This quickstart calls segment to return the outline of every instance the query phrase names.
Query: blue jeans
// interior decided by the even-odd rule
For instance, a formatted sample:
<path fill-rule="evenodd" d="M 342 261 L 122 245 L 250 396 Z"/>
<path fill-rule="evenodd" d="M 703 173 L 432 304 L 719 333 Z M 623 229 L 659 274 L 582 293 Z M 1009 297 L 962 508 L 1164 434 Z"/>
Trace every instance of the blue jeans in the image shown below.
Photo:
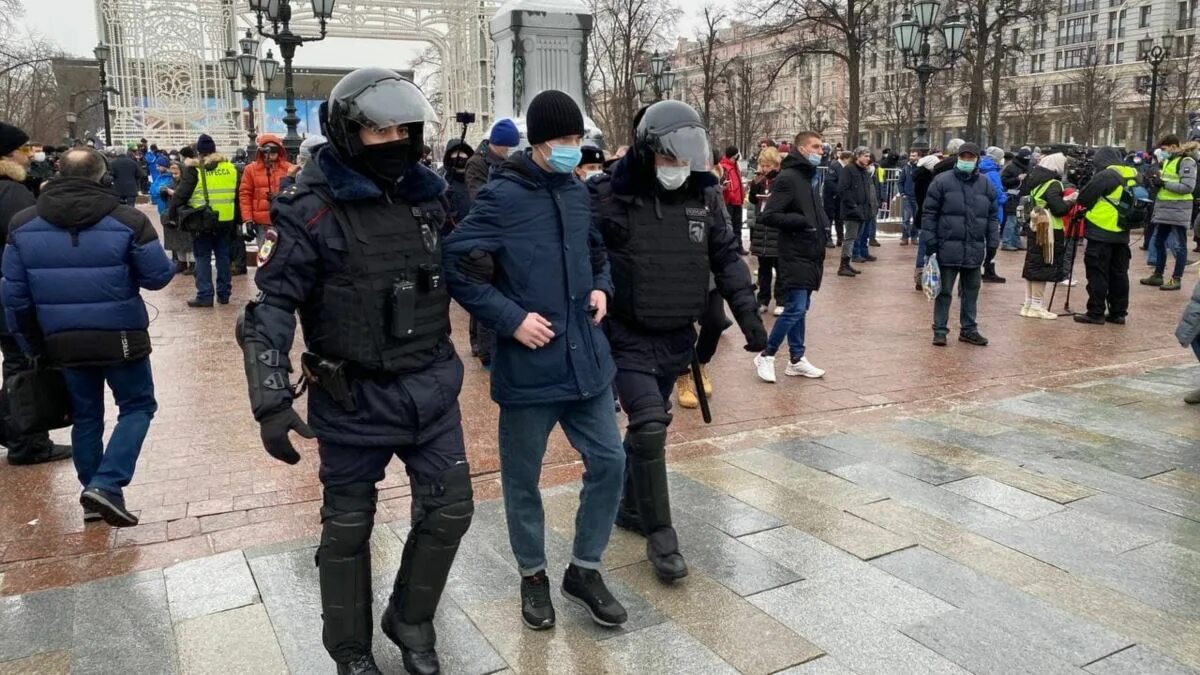
<path fill-rule="evenodd" d="M 1152 248 L 1154 252 L 1155 274 L 1162 277 L 1166 266 L 1166 252 L 1169 247 L 1174 256 L 1175 261 L 1172 276 L 1177 279 L 1182 278 L 1187 264 L 1187 227 L 1165 225 L 1160 223 L 1156 225 Z"/>
<path fill-rule="evenodd" d="M 212 268 L 215 257 L 216 277 L 216 297 L 228 299 L 231 294 L 231 260 L 230 256 L 231 234 L 227 228 L 222 228 L 221 232 L 195 235 L 193 246 L 196 261 L 195 270 L 196 299 L 203 302 L 212 302 L 214 294 Z"/>
<path fill-rule="evenodd" d="M 769 356 L 774 356 L 786 338 L 788 344 L 790 359 L 794 363 L 805 356 L 805 342 L 806 314 L 811 306 L 812 290 L 793 290 L 788 292 L 784 313 L 776 319 L 769 336 L 767 348 L 764 353 Z"/>
<path fill-rule="evenodd" d="M 916 210 L 916 204 L 915 199 L 906 196 L 902 198 L 902 239 L 913 239 L 919 237 L 919 227 L 915 228 L 913 222 Z"/>
<path fill-rule="evenodd" d="M 1016 249 L 1021 248 L 1020 227 L 1014 214 L 1010 214 L 1006 216 L 1003 226 L 1002 237 L 1001 242 L 1004 247 Z"/>
<path fill-rule="evenodd" d="M 111 366 L 70 368 L 63 369 L 73 408 L 73 425 L 72 429 L 73 457 L 80 483 L 86 488 L 97 488 L 118 494 L 130 483 L 146 434 L 157 407 L 149 357 L 138 361 Z M 105 405 L 104 385 L 106 380 L 119 410 L 117 422 L 106 449 L 103 444 Z"/>
<path fill-rule="evenodd" d="M 546 568 L 544 514 L 539 483 L 548 437 L 556 423 L 561 426 L 571 445 L 580 453 L 585 469 L 576 520 L 572 564 L 582 568 L 599 569 L 602 555 L 608 544 L 624 483 L 625 453 L 610 392 L 606 392 L 585 400 L 525 406 L 501 406 L 499 422 L 499 448 L 502 487 L 509 539 L 522 576 L 530 576 Z"/>
<path fill-rule="evenodd" d="M 858 234 L 853 247 L 853 256 L 866 258 L 869 253 L 869 240 L 875 238 L 876 234 L 876 218 L 873 216 L 867 220 L 863 221 L 859 229 Z"/>

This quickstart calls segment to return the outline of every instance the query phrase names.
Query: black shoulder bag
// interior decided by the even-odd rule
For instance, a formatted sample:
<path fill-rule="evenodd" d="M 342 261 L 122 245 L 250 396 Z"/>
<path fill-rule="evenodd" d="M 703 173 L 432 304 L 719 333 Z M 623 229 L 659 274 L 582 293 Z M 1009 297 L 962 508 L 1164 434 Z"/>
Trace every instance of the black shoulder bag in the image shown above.
<path fill-rule="evenodd" d="M 218 213 L 211 206 L 207 189 L 205 172 L 202 166 L 196 166 L 198 177 L 204 196 L 204 204 L 197 209 L 189 206 L 179 207 L 178 212 L 179 226 L 183 231 L 195 234 L 207 234 L 216 231 L 220 226 Z"/>
<path fill-rule="evenodd" d="M 71 426 L 73 413 L 70 398 L 62 370 L 43 365 L 35 357 L 32 367 L 8 377 L 4 382 L 4 393 L 7 399 L 10 415 L 10 429 L 20 435 L 38 433 Z"/>

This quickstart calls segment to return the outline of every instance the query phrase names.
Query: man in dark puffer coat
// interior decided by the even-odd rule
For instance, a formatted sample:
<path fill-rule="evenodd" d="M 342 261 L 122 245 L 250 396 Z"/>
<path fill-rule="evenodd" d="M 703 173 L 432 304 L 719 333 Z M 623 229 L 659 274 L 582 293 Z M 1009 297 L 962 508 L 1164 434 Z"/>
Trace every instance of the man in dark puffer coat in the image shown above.
<path fill-rule="evenodd" d="M 148 218 L 133 207 L 119 204 L 118 197 L 99 183 L 107 171 L 105 160 L 93 149 L 79 148 L 68 153 L 61 162 L 61 178 L 49 182 L 35 206 L 14 216 L 3 258 L 3 294 L 8 325 L 27 357 L 41 356 L 62 367 L 73 410 L 72 438 L 85 518 L 94 513 L 113 526 L 134 526 L 139 520 L 125 508 L 122 490 L 132 479 L 136 462 L 156 407 L 149 355 L 151 351 L 147 313 L 139 289 L 158 290 L 169 284 L 175 270 Z M 107 449 L 103 442 L 106 381 L 120 410 Z"/>
<path fill-rule="evenodd" d="M 935 301 L 933 329 L 933 345 L 945 347 L 950 307 L 955 280 L 959 281 L 961 299 L 959 340 L 984 347 L 989 342 L 977 330 L 976 309 L 982 274 L 980 269 L 987 256 L 987 249 L 999 246 L 999 215 L 994 187 L 978 170 L 980 148 L 973 143 L 964 143 L 958 149 L 953 169 L 937 175 L 930 186 L 923 206 L 921 244 L 928 255 L 937 255 L 941 273 L 941 290 Z"/>

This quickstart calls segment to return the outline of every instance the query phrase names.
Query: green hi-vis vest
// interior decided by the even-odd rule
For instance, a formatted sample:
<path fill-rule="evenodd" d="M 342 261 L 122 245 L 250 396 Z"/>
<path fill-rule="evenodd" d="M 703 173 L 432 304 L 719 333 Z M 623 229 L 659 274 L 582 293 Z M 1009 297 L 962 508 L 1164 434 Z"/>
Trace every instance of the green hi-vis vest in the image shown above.
<path fill-rule="evenodd" d="M 228 161 L 223 161 L 210 171 L 205 170 L 203 163 L 197 167 L 198 175 L 197 184 L 187 204 L 193 208 L 199 208 L 206 204 L 205 195 L 207 191 L 207 205 L 217 213 L 220 222 L 233 222 L 235 217 L 235 206 L 238 178 L 236 167 Z"/>
<path fill-rule="evenodd" d="M 1099 229 L 1116 233 L 1122 232 L 1119 221 L 1119 215 L 1115 205 L 1119 203 L 1124 191 L 1127 187 L 1131 189 L 1136 185 L 1137 172 L 1134 168 L 1121 165 L 1108 166 L 1124 178 L 1124 184 L 1120 185 L 1090 208 L 1088 210 L 1086 216 L 1087 221 Z"/>
<path fill-rule="evenodd" d="M 1167 161 L 1163 166 L 1161 173 L 1161 177 L 1164 183 L 1176 183 L 1180 181 L 1179 168 L 1183 158 L 1179 157 L 1175 157 Z M 1192 193 L 1175 193 L 1163 187 L 1157 191 L 1156 199 L 1162 201 L 1192 201 L 1193 197 Z"/>
<path fill-rule="evenodd" d="M 1064 230 L 1062 218 L 1054 215 L 1048 208 L 1044 196 L 1049 186 L 1053 183 L 1059 183 L 1061 189 L 1061 182 L 1054 179 L 1046 181 L 1030 192 L 1032 198 L 1036 207 L 1045 209 L 1050 217 L 1051 223 L 1054 230 Z"/>

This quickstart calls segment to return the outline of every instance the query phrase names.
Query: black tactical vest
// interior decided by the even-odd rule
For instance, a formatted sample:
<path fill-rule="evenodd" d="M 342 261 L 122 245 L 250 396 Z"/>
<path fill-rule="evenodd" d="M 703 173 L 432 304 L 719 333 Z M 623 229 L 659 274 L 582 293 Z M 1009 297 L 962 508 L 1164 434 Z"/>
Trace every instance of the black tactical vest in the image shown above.
<path fill-rule="evenodd" d="M 653 198 L 631 201 L 623 217 L 628 218 L 629 238 L 623 245 L 608 250 L 615 292 L 611 312 L 617 317 L 634 323 L 650 331 L 672 331 L 691 325 L 701 316 L 706 306 L 709 284 L 708 232 L 714 216 L 699 196 L 676 203 L 654 203 Z"/>
<path fill-rule="evenodd" d="M 325 277 L 316 305 L 318 320 L 306 323 L 309 348 L 320 356 L 348 361 L 364 370 L 397 373 L 422 370 L 439 358 L 439 347 L 449 334 L 449 296 L 441 269 L 441 244 L 439 234 L 445 220 L 441 206 L 435 203 L 416 206 L 399 203 L 363 209 L 338 205 L 328 199 L 348 245 L 344 266 Z"/>

